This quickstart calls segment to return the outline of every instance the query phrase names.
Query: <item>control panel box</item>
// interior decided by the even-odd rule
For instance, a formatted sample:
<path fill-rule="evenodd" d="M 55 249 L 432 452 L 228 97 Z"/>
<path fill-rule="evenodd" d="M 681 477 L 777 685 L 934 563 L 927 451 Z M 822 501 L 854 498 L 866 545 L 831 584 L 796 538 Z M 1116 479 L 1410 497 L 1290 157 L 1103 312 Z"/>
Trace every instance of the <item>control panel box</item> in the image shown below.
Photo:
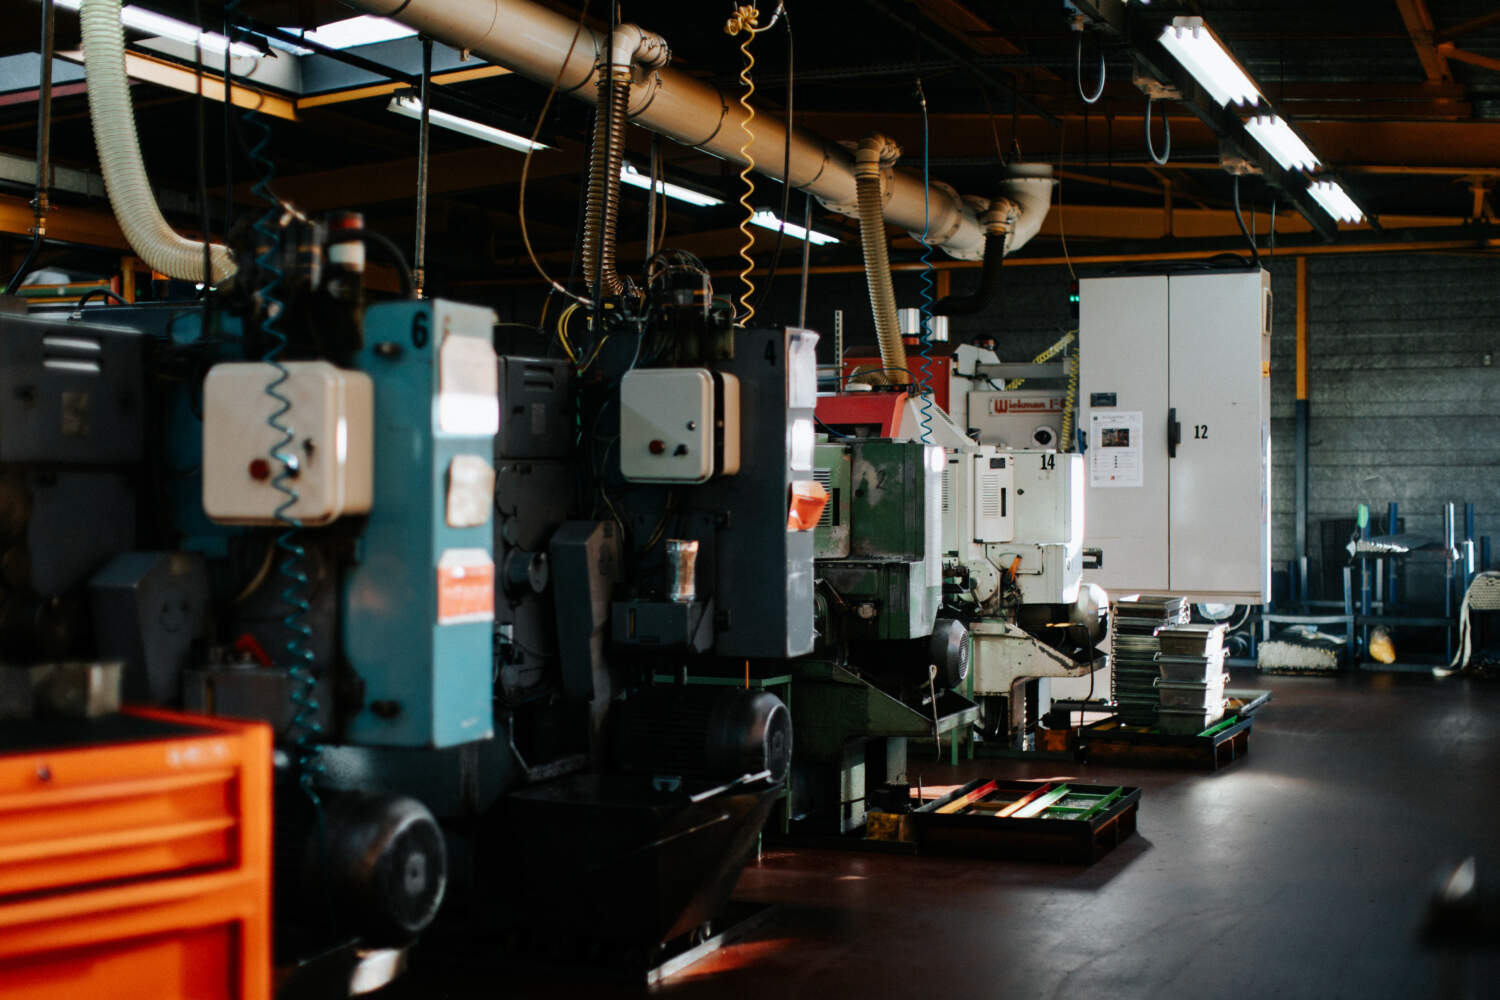
<path fill-rule="evenodd" d="M 739 470 L 739 389 L 737 377 L 700 368 L 632 369 L 621 382 L 620 458 L 622 475 L 629 481 L 659 483 L 704 483 L 717 474 L 731 475 Z"/>
<path fill-rule="evenodd" d="M 1146 592 L 1176 594 L 1198 600 L 1258 604 L 1270 599 L 1270 375 L 1271 291 L 1268 273 L 1255 268 L 1087 279 L 1080 282 L 1081 427 L 1088 433 L 1088 545 L 1103 550 L 1104 562 L 1088 579 L 1116 593 Z"/>
<path fill-rule="evenodd" d="M 373 387 L 368 374 L 340 369 L 324 361 L 284 362 L 285 375 L 269 362 L 238 362 L 215 365 L 205 379 L 203 413 L 203 504 L 208 517 L 221 523 L 259 525 L 279 524 L 278 511 L 290 497 L 277 483 L 295 492 L 295 500 L 282 514 L 307 526 L 325 525 L 345 515 L 369 512 L 373 490 Z"/>

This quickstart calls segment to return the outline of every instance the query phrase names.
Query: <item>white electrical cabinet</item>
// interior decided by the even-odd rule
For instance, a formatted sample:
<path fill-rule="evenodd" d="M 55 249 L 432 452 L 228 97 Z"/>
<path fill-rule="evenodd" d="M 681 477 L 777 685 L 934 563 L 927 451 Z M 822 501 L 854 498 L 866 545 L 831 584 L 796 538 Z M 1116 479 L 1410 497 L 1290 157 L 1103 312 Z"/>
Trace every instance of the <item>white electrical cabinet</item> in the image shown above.
<path fill-rule="evenodd" d="M 1080 282 L 1080 413 L 1087 440 L 1087 546 L 1102 549 L 1102 567 L 1086 571 L 1085 578 L 1116 594 L 1146 592 L 1184 595 L 1194 599 L 1258 604 L 1270 600 L 1270 504 L 1269 359 L 1271 296 L 1269 274 L 1257 269 L 1089 279 Z"/>

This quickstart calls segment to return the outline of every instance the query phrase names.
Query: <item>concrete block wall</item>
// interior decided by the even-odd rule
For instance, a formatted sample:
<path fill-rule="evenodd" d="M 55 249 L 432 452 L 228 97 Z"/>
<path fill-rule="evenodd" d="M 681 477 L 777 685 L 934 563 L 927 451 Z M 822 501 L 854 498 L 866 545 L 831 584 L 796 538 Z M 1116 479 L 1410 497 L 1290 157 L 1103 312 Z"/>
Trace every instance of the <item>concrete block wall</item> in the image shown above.
<path fill-rule="evenodd" d="M 1350 518 L 1361 501 L 1383 518 L 1387 502 L 1396 501 L 1408 532 L 1441 538 L 1443 504 L 1458 503 L 1460 533 L 1463 501 L 1476 504 L 1476 533 L 1500 541 L 1500 371 L 1493 363 L 1500 347 L 1500 261 L 1477 256 L 1313 257 L 1308 266 L 1309 429 L 1309 549 L 1319 545 L 1318 523 L 1327 518 Z M 1295 262 L 1286 259 L 1272 266 L 1276 309 L 1272 348 L 1274 557 L 1279 568 L 1294 555 Z M 1408 597 L 1419 599 L 1441 594 L 1436 566 L 1410 562 Z"/>

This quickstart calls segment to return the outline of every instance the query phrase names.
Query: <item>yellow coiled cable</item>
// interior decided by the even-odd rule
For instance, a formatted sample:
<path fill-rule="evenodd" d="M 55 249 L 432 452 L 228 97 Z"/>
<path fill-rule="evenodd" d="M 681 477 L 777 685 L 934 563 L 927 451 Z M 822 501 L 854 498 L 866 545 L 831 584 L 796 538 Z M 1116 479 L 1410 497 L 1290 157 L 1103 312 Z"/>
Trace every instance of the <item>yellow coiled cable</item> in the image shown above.
<path fill-rule="evenodd" d="M 738 77 L 744 89 L 738 100 L 746 115 L 739 124 L 745 138 L 740 148 L 740 154 L 745 163 L 739 175 L 742 185 L 742 193 L 738 201 L 746 213 L 738 228 L 744 238 L 738 254 L 745 263 L 739 275 L 743 290 L 739 300 L 742 326 L 749 327 L 755 312 L 750 300 L 755 290 L 752 275 L 755 264 L 750 251 L 755 241 L 749 227 L 755 211 L 750 200 L 754 193 L 754 183 L 751 176 L 755 163 L 749 150 L 754 138 L 750 125 L 756 115 L 750 100 L 755 88 L 751 74 L 755 61 L 750 49 L 750 43 L 759 31 L 757 27 L 759 12 L 753 4 L 737 6 L 725 26 L 726 33 L 732 36 L 743 33 L 745 37 L 739 47 L 745 62 Z"/>

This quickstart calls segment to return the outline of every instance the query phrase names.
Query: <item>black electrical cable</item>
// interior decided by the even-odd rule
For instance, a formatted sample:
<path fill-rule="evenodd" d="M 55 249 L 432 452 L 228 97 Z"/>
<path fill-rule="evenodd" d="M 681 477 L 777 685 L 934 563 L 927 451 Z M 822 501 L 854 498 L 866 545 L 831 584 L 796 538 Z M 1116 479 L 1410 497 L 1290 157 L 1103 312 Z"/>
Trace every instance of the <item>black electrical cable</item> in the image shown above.
<path fill-rule="evenodd" d="M 402 282 L 402 296 L 411 300 L 416 297 L 414 277 L 404 254 L 398 245 L 386 235 L 366 229 L 356 229 L 340 233 L 340 239 L 359 238 L 363 243 L 376 245 L 384 249 L 396 267 Z"/>
<path fill-rule="evenodd" d="M 202 281 L 205 321 L 207 317 L 207 293 L 212 284 L 211 233 L 207 173 L 207 149 L 206 96 L 204 84 L 204 66 L 202 36 L 206 29 L 202 14 L 201 0 L 192 0 L 193 23 L 200 33 L 194 44 L 195 60 L 194 68 L 197 97 L 195 104 L 196 150 L 196 182 L 200 221 L 202 253 Z M 226 38 L 226 52 L 229 44 Z"/>
<path fill-rule="evenodd" d="M 36 217 L 36 223 L 31 244 L 19 267 L 4 288 L 4 294 L 13 295 L 31 269 L 45 237 L 45 218 L 48 207 L 48 187 L 50 182 L 52 61 L 55 44 L 55 7 L 52 0 L 43 0 L 41 12 L 40 74 L 38 95 L 36 177 L 33 206 Z"/>
<path fill-rule="evenodd" d="M 97 296 L 115 300 L 119 305 L 131 305 L 123 297 L 109 288 L 99 287 L 86 292 L 76 303 L 75 310 L 82 310 L 90 300 Z"/>
<path fill-rule="evenodd" d="M 798 328 L 806 328 L 807 299 L 810 269 L 811 239 L 804 239 L 803 244 L 801 263 L 798 320 Z M 805 196 L 803 223 L 804 229 L 811 233 L 813 195 L 809 192 Z"/>
<path fill-rule="evenodd" d="M 776 277 L 783 249 L 791 189 L 790 166 L 790 148 L 793 140 L 794 118 L 794 56 L 793 33 L 788 12 L 783 3 L 780 13 L 785 20 L 787 46 L 786 113 L 785 136 L 782 176 L 782 198 L 778 218 L 780 222 L 766 281 L 759 295 L 753 311 L 759 312 L 767 300 Z M 804 244 L 809 241 L 811 231 L 804 231 Z"/>
<path fill-rule="evenodd" d="M 233 225 L 235 213 L 233 172 L 234 120 L 231 85 L 232 31 L 230 6 L 226 4 L 223 12 L 222 33 L 225 40 L 223 71 L 223 82 L 224 86 L 223 103 L 224 122 L 223 127 L 224 186 L 225 193 L 223 231 L 227 237 Z"/>
<path fill-rule="evenodd" d="M 1259 257 L 1258 248 L 1246 225 L 1241 211 L 1239 187 L 1240 175 L 1235 174 L 1233 185 L 1233 205 L 1236 219 L 1242 233 L 1250 246 L 1252 266 L 1259 266 Z"/>

